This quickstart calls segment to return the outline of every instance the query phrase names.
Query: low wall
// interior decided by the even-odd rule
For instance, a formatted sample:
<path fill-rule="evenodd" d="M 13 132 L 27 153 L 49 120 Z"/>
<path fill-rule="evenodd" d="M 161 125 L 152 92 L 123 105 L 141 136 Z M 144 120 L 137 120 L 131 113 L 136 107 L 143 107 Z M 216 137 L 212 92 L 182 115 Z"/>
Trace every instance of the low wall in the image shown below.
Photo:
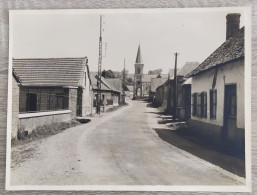
<path fill-rule="evenodd" d="M 31 133 L 33 129 L 35 129 L 40 126 L 49 125 L 53 123 L 67 122 L 71 120 L 71 111 L 69 110 L 64 110 L 60 111 L 43 112 L 33 113 L 29 113 L 19 114 L 19 128 L 22 128 L 29 133 Z"/>

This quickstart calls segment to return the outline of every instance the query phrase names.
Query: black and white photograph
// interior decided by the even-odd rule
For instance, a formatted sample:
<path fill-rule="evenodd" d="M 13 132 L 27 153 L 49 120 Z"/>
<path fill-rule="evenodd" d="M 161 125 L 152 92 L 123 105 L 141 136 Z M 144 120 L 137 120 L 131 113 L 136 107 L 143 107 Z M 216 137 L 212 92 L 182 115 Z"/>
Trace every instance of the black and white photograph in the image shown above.
<path fill-rule="evenodd" d="M 9 10 L 9 58 L 6 181 L 6 190 L 76 190 L 163 191 L 200 191 L 251 192 L 251 107 L 250 102 L 251 86 L 251 9 L 247 7 L 229 7 L 231 8 L 135 9 L 84 9 L 42 10 Z"/>

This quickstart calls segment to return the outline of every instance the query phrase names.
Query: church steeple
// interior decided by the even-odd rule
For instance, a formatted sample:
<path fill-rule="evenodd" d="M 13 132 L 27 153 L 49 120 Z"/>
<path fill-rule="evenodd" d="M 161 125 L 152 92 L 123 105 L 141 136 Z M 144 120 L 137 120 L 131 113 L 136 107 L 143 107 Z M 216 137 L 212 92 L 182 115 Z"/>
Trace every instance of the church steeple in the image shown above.
<path fill-rule="evenodd" d="M 142 98 L 143 94 L 143 87 L 142 83 L 143 71 L 144 64 L 142 62 L 140 46 L 140 44 L 139 43 L 136 59 L 135 63 L 135 67 L 134 84 L 134 98 Z"/>
<path fill-rule="evenodd" d="M 139 44 L 137 53 L 136 62 L 134 63 L 138 64 L 142 64 L 142 59 L 141 55 L 140 44 Z"/>

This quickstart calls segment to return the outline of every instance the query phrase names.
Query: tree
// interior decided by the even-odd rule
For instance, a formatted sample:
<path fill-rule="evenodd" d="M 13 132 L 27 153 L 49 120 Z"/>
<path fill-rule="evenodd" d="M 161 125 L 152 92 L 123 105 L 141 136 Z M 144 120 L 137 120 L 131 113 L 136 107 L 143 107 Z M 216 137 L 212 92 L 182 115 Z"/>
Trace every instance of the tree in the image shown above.
<path fill-rule="evenodd" d="M 150 75 L 157 74 L 161 74 L 162 73 L 162 69 L 154 69 L 156 70 L 152 70 L 148 71 L 149 76 Z"/>
<path fill-rule="evenodd" d="M 104 70 L 103 69 L 102 73 L 101 77 L 102 76 L 105 78 L 115 78 L 114 74 L 112 70 L 106 70 L 108 71 Z"/>

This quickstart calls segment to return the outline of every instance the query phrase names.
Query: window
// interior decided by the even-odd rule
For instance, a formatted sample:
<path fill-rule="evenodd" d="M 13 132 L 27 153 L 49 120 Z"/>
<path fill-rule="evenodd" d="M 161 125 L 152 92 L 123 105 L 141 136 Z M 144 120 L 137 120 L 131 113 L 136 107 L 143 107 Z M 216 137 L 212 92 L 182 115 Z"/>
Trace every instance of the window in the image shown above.
<path fill-rule="evenodd" d="M 141 73 L 140 68 L 137 68 L 137 74 L 140 74 Z"/>
<path fill-rule="evenodd" d="M 67 90 L 66 89 L 58 88 L 37 88 L 33 87 L 29 88 L 25 88 L 21 87 L 20 90 L 20 94 L 19 99 L 20 103 L 19 110 L 20 113 L 31 112 L 39 112 L 55 110 L 64 110 L 68 109 L 69 101 L 69 94 Z"/>
<path fill-rule="evenodd" d="M 194 93 L 193 96 L 193 110 L 192 108 L 193 112 L 192 115 L 195 116 L 203 118 L 207 118 L 207 93 L 205 92 L 201 92 L 203 93 Z"/>
<path fill-rule="evenodd" d="M 32 112 L 37 110 L 37 94 L 33 93 L 27 93 L 27 98 L 26 107 L 26 111 L 32 111 Z"/>
<path fill-rule="evenodd" d="M 203 118 L 207 118 L 207 93 L 206 92 L 202 92 L 201 95 L 201 112 L 200 116 Z"/>
<path fill-rule="evenodd" d="M 215 89 L 211 90 L 210 91 L 210 119 L 216 119 L 216 115 L 217 103 L 217 90 Z"/>
<path fill-rule="evenodd" d="M 195 116 L 197 115 L 197 93 L 194 93 L 192 97 L 193 98 L 192 102 L 194 103 L 192 105 L 193 109 L 192 107 L 193 112 L 192 115 Z"/>

